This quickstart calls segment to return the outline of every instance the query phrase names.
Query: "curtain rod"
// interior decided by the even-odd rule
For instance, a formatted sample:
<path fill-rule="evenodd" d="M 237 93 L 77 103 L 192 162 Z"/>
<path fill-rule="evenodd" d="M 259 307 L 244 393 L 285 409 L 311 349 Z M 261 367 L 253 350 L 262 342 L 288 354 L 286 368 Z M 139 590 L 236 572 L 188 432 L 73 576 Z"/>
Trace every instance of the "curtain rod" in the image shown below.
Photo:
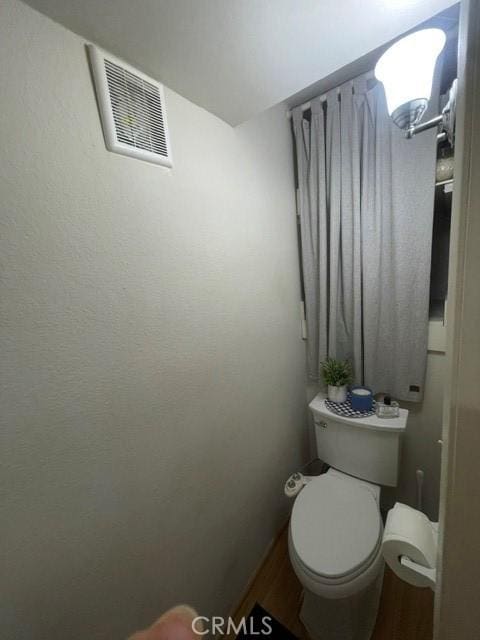
<path fill-rule="evenodd" d="M 300 106 L 303 113 L 304 112 L 310 109 L 312 100 L 318 98 L 312 98 L 312 99 L 303 103 L 299 105 L 296 105 L 287 111 L 287 117 L 290 118 L 292 117 L 292 110 Z M 363 77 L 367 80 L 371 80 L 371 79 L 375 78 L 374 69 L 361 75 L 356 77 Z M 320 102 L 325 102 L 327 98 L 327 92 L 319 96 Z M 353 78 L 346 81 L 337 87 L 337 93 L 341 92 L 340 91 L 340 87 L 348 82 L 355 80 L 357 78 Z"/>

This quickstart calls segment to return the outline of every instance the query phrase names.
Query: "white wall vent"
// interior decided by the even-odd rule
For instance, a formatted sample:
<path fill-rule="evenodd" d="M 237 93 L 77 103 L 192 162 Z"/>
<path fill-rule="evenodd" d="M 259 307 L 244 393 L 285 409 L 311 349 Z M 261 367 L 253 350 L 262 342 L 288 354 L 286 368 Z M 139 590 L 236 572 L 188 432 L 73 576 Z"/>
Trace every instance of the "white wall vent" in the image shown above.
<path fill-rule="evenodd" d="M 134 157 L 168 167 L 172 167 L 172 160 L 167 125 L 164 94 L 162 85 L 113 56 L 92 45 L 88 45 L 93 75 L 107 150 Z"/>

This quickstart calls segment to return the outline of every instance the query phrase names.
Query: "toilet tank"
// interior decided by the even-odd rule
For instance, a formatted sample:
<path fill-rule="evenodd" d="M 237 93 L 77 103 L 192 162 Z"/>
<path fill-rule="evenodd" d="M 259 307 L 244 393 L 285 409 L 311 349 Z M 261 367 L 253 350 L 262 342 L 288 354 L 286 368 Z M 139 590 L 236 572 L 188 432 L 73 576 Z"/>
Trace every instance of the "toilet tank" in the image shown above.
<path fill-rule="evenodd" d="M 400 448 L 401 437 L 406 428 L 408 411 L 401 408 L 399 418 L 379 418 L 375 415 L 364 418 L 348 418 L 335 415 L 326 408 L 324 395 L 319 393 L 309 405 L 314 421 L 317 450 L 319 458 L 334 468 L 353 476 L 384 486 L 396 486 L 398 479 Z"/>

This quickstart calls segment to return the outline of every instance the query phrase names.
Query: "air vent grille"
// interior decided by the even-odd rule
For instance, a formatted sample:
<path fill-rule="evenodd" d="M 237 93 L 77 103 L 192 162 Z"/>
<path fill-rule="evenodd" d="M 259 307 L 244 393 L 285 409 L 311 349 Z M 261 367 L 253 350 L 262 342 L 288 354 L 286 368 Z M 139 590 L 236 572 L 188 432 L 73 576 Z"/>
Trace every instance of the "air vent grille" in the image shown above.
<path fill-rule="evenodd" d="M 121 142 L 168 157 L 164 126 L 162 104 L 158 87 L 133 74 L 108 60 L 104 60 L 117 138 Z"/>
<path fill-rule="evenodd" d="M 134 156 L 155 163 L 171 166 L 171 159 L 162 86 L 118 60 L 94 47 L 90 46 L 95 83 L 99 100 L 107 148 L 122 154 Z"/>

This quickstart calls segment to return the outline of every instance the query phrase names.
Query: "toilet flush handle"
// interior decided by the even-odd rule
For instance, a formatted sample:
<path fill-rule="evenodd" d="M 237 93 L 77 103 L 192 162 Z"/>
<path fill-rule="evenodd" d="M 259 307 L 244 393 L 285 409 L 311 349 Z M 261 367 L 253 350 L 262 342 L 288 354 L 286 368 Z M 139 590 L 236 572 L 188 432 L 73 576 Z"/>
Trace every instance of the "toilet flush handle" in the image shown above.
<path fill-rule="evenodd" d="M 326 429 L 328 426 L 326 422 L 322 420 L 316 422 L 317 426 L 321 427 Z"/>

